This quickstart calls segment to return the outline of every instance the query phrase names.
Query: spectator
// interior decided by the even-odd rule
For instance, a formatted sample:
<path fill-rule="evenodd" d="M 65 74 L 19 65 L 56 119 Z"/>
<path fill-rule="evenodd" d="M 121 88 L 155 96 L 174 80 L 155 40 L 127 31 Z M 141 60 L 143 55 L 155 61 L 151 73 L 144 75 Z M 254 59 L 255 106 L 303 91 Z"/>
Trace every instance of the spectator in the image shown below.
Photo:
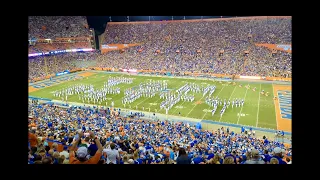
<path fill-rule="evenodd" d="M 286 162 L 281 159 L 283 158 L 282 149 L 279 147 L 275 147 L 273 150 L 274 155 L 273 158 L 276 158 L 279 162 L 279 164 L 288 164 Z"/>
<path fill-rule="evenodd" d="M 53 164 L 52 158 L 48 157 L 47 157 L 43 159 L 42 160 L 42 164 Z"/>
<path fill-rule="evenodd" d="M 226 133 L 224 129 L 219 128 L 219 131 L 209 131 L 200 129 L 195 132 L 195 127 L 189 125 L 184 122 L 173 122 L 157 120 L 152 120 L 145 118 L 142 120 L 136 117 L 130 117 L 124 118 L 120 113 L 106 118 L 106 114 L 101 111 L 87 107 L 72 107 L 64 108 L 57 106 L 33 102 L 28 103 L 29 112 L 29 116 L 32 117 L 36 114 L 43 115 L 46 119 L 42 118 L 38 118 L 35 127 L 43 137 L 49 137 L 56 142 L 58 138 L 62 139 L 65 137 L 74 141 L 71 149 L 69 153 L 69 164 L 92 164 L 103 163 L 102 146 L 99 139 L 106 137 L 106 143 L 104 152 L 109 151 L 117 152 L 119 159 L 115 158 L 107 160 L 111 155 L 107 155 L 105 162 L 120 164 L 132 163 L 137 164 L 171 164 L 175 162 L 178 164 L 189 164 L 193 161 L 196 164 L 223 164 L 223 161 L 229 157 L 233 159 L 233 163 L 243 164 L 257 159 L 257 154 L 263 154 L 261 156 L 264 161 L 269 162 L 272 156 L 266 150 L 274 150 L 274 158 L 278 158 L 281 160 L 285 153 L 288 157 L 292 156 L 291 149 L 285 147 L 283 143 L 277 142 L 270 139 L 267 143 L 257 137 L 248 139 L 248 135 L 239 133 Z M 37 147 L 30 147 L 28 159 L 29 164 L 36 163 L 36 159 L 40 159 L 40 163 L 45 157 L 54 157 L 57 159 L 58 154 L 47 146 L 41 148 L 39 143 Z M 101 129 L 96 131 L 97 137 L 88 130 L 85 131 L 91 140 L 94 136 L 94 141 L 98 149 L 95 153 L 85 147 L 80 147 L 76 150 L 81 140 L 84 140 L 83 132 L 78 130 L 83 125 L 93 128 L 98 127 Z M 66 130 L 65 134 L 61 133 L 61 124 L 52 122 L 52 120 L 61 118 L 61 114 L 70 119 L 66 126 Z M 48 121 L 53 123 L 51 128 L 41 130 L 41 124 L 48 124 Z M 188 138 L 191 134 L 195 138 L 190 142 L 181 142 L 181 138 Z M 60 157 L 68 151 L 66 146 L 63 152 L 59 153 L 58 163 L 61 163 Z M 124 141 L 127 147 L 126 151 L 122 150 Z M 163 137 L 155 136 L 161 132 Z M 215 152 L 213 158 L 209 159 L 213 152 Z M 62 163 L 68 163 L 67 158 Z M 103 128 L 99 127 L 102 122 Z M 57 135 L 59 130 L 61 136 Z M 176 136 L 178 131 L 180 137 Z M 147 131 L 142 131 L 144 127 Z M 115 133 L 116 129 L 120 133 Z M 87 117 L 86 114 L 92 114 Z M 94 144 L 88 147 L 92 148 Z M 173 150 L 173 157 L 172 155 L 171 150 Z M 117 128 L 123 126 L 124 128 Z M 51 112 L 50 114 L 45 112 Z M 226 152 L 232 152 L 231 154 Z"/>
<path fill-rule="evenodd" d="M 102 147 L 100 141 L 95 137 L 94 133 L 90 131 L 90 137 L 92 140 L 93 138 L 96 143 L 98 147 L 98 149 L 95 155 L 89 159 L 87 159 L 87 155 L 88 155 L 86 147 L 79 147 L 77 151 L 77 157 L 75 157 L 75 155 L 74 151 L 80 140 L 83 135 L 83 133 L 81 132 L 79 133 L 79 137 L 73 145 L 71 149 L 69 154 L 70 160 L 70 164 L 97 164 L 99 161 L 102 154 Z"/>
<path fill-rule="evenodd" d="M 234 159 L 233 157 L 229 156 L 227 157 L 223 160 L 223 164 L 235 164 Z"/>
<path fill-rule="evenodd" d="M 286 158 L 287 164 L 292 164 L 292 162 L 290 158 L 288 157 Z"/>
<path fill-rule="evenodd" d="M 269 165 L 270 164 L 279 164 L 279 160 L 276 158 L 271 158 L 270 161 Z"/>
<path fill-rule="evenodd" d="M 63 150 L 64 151 L 60 152 L 60 156 L 64 156 L 66 158 L 64 159 L 69 159 L 69 157 L 68 146 L 64 146 Z"/>
<path fill-rule="evenodd" d="M 105 153 L 107 159 L 106 163 L 109 164 L 111 161 L 113 165 L 114 164 L 119 164 L 120 158 L 118 150 L 115 149 L 115 145 L 116 144 L 112 143 L 110 144 L 110 148 L 107 148 L 102 151 Z"/>
<path fill-rule="evenodd" d="M 66 159 L 64 155 L 61 155 L 58 159 L 58 164 L 64 164 L 65 159 Z"/>
<path fill-rule="evenodd" d="M 58 149 L 58 142 L 57 144 L 56 142 L 52 144 L 52 149 L 54 152 L 58 151 L 57 147 Z"/>
<path fill-rule="evenodd" d="M 35 130 L 30 130 L 29 133 L 29 142 L 31 147 L 37 147 L 38 143 L 38 139 L 35 133 Z"/>
<path fill-rule="evenodd" d="M 184 148 L 180 148 L 179 151 L 179 155 L 177 159 L 177 164 L 191 164 L 191 159 L 188 157 Z"/>
<path fill-rule="evenodd" d="M 265 163 L 264 161 L 259 158 L 261 158 L 259 154 L 259 151 L 255 149 L 254 148 L 251 152 L 251 157 L 253 157 L 249 160 L 245 161 L 245 164 L 265 164 Z"/>

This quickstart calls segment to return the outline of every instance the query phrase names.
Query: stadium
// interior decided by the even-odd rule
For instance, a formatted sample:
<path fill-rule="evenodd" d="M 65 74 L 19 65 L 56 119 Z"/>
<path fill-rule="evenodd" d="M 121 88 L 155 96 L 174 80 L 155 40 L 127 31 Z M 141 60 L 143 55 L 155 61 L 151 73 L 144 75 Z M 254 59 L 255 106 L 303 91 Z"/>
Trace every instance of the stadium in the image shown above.
<path fill-rule="evenodd" d="M 28 56 L 29 82 L 28 127 L 29 133 L 28 164 L 292 164 L 291 127 L 291 87 L 292 53 L 291 49 L 292 29 L 292 16 L 104 16 L 98 17 L 86 16 L 29 16 L 28 29 L 29 52 Z"/>

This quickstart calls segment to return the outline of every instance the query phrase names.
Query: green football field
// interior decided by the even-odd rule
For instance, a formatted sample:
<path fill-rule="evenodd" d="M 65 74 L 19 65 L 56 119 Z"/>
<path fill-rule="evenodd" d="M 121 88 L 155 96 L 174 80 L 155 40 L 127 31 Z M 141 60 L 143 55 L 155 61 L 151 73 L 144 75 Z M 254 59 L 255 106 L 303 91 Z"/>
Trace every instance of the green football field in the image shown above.
<path fill-rule="evenodd" d="M 107 104 L 110 105 L 113 100 L 116 107 L 137 110 L 142 111 L 144 106 L 145 111 L 155 112 L 165 114 L 165 110 L 160 110 L 160 103 L 165 99 L 160 99 L 159 94 L 152 98 L 148 98 L 142 97 L 124 107 L 121 102 L 125 89 L 137 86 L 142 82 L 153 80 L 166 80 L 168 84 L 168 89 L 174 91 L 185 84 L 190 82 L 205 86 L 210 85 L 215 85 L 216 89 L 212 96 L 232 100 L 235 98 L 240 98 L 245 100 L 244 106 L 231 108 L 231 104 L 226 110 L 222 117 L 220 115 L 220 111 L 223 106 L 218 106 L 216 113 L 212 116 L 211 111 L 213 107 L 211 107 L 204 102 L 207 95 L 203 97 L 202 93 L 195 93 L 195 100 L 192 102 L 188 102 L 180 101 L 169 110 L 168 114 L 179 116 L 179 111 L 181 117 L 185 117 L 192 118 L 210 120 L 264 128 L 277 129 L 277 124 L 276 119 L 273 90 L 272 84 L 267 83 L 247 82 L 236 82 L 236 85 L 232 85 L 225 81 L 216 81 L 208 80 L 173 78 L 167 77 L 140 76 L 117 74 L 97 73 L 86 78 L 64 82 L 29 93 L 30 96 L 60 100 L 54 97 L 52 92 L 69 86 L 75 84 L 91 84 L 96 88 L 101 88 L 108 78 L 114 76 L 120 76 L 134 78 L 133 84 L 120 84 L 114 87 L 118 87 L 121 89 L 121 93 L 117 95 L 107 94 Z M 76 102 L 83 103 L 78 98 L 78 94 L 72 96 L 68 96 L 68 102 Z M 270 93 L 268 97 L 259 93 L 263 90 Z M 250 86 L 250 90 L 244 87 L 249 84 Z M 256 91 L 251 90 L 256 86 Z M 101 105 L 106 105 L 104 101 Z M 238 87 L 241 83 L 242 87 Z"/>

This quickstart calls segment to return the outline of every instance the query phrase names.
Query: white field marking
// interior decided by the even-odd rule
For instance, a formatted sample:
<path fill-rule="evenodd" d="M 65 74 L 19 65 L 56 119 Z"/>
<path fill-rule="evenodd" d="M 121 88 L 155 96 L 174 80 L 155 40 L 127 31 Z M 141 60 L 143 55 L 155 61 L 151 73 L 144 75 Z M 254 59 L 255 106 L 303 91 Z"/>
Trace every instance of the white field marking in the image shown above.
<path fill-rule="evenodd" d="M 211 112 L 211 110 L 209 109 L 204 109 L 203 112 Z"/>
<path fill-rule="evenodd" d="M 233 91 L 228 100 L 228 102 L 231 98 L 237 86 L 236 85 Z M 219 121 L 220 122 L 222 118 L 222 116 L 220 116 Z"/>
<path fill-rule="evenodd" d="M 145 101 L 151 98 L 145 98 L 144 100 L 137 104 L 135 105 L 137 106 L 144 102 Z"/>
<path fill-rule="evenodd" d="M 275 117 L 277 125 L 277 131 L 279 129 L 277 117 L 276 104 L 275 100 L 273 99 L 274 105 L 275 111 Z M 273 98 L 274 98 L 275 97 L 273 84 L 272 82 L 272 86 Z M 260 92 L 259 91 L 259 93 L 260 93 Z"/>
<path fill-rule="evenodd" d="M 259 96 L 258 103 L 258 107 L 257 116 L 256 127 L 258 127 L 258 120 L 259 110 L 260 98 L 261 92 L 260 94 L 261 90 L 261 82 L 260 84 Z"/>
<path fill-rule="evenodd" d="M 219 92 L 216 97 L 219 97 L 217 96 L 221 93 L 225 86 L 223 86 L 221 90 Z M 207 112 L 206 112 L 202 118 L 201 118 L 202 120 L 205 116 Z"/>
<path fill-rule="evenodd" d="M 176 106 L 175 108 L 179 109 L 183 109 L 185 107 L 183 106 Z"/>
<path fill-rule="evenodd" d="M 245 94 L 244 99 L 245 100 L 248 89 L 247 89 Z M 240 117 L 239 115 L 237 122 L 238 125 L 239 123 L 239 121 Z M 240 114 L 241 114 L 243 107 L 242 105 L 240 112 Z"/>

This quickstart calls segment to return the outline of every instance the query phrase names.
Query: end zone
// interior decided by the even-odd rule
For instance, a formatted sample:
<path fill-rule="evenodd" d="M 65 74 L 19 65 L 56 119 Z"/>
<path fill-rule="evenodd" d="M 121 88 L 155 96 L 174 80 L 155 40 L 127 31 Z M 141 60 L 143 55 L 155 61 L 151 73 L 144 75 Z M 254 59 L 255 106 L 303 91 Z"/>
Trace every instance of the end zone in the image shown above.
<path fill-rule="evenodd" d="M 29 93 L 32 92 L 39 90 L 40 89 L 30 86 L 29 87 Z"/>
<path fill-rule="evenodd" d="M 84 73 L 78 74 L 78 76 L 86 77 L 91 76 L 97 73 L 87 72 L 86 72 Z"/>
<path fill-rule="evenodd" d="M 292 115 L 291 113 L 292 109 L 291 86 L 283 85 L 273 85 L 273 90 L 274 96 L 278 97 L 274 100 L 276 117 L 277 125 L 277 129 L 289 132 L 292 132 Z"/>

